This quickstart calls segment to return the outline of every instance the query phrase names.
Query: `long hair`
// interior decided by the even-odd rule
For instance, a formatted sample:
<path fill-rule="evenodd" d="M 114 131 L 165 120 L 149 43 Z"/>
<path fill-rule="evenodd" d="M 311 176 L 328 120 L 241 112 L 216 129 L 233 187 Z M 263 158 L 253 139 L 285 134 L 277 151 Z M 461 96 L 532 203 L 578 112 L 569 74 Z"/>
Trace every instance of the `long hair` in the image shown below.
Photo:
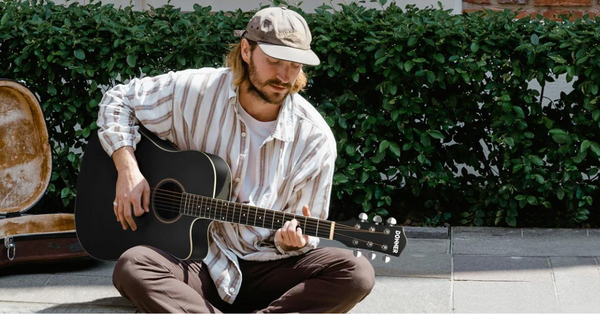
<path fill-rule="evenodd" d="M 233 45 L 226 57 L 225 66 L 231 68 L 233 75 L 233 81 L 234 85 L 239 87 L 245 82 L 249 80 L 249 75 L 248 64 L 242 59 L 241 52 L 241 41 Z M 303 90 L 307 83 L 307 78 L 302 69 L 298 76 L 291 89 L 291 93 L 296 93 Z M 256 42 L 248 40 L 250 47 L 252 53 L 257 46 L 258 46 Z"/>

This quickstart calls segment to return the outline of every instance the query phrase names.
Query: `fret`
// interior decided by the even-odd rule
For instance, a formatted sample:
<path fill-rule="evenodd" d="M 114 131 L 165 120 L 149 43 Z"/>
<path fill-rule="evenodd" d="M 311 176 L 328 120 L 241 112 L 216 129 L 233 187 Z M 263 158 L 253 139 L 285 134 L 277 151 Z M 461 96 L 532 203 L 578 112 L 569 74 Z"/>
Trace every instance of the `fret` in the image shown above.
<path fill-rule="evenodd" d="M 194 217 L 198 217 L 198 213 L 196 208 L 198 203 L 198 195 L 194 195 L 194 197 L 192 197 L 192 207 L 190 207 L 190 211 Z"/>
<path fill-rule="evenodd" d="M 204 197 L 200 197 L 200 206 L 199 204 L 200 216 L 202 217 L 206 217 L 205 214 L 202 213 L 204 209 L 203 207 L 204 205 L 203 206 L 204 201 Z"/>
<path fill-rule="evenodd" d="M 307 224 L 308 217 L 306 216 L 305 215 L 304 228 L 302 228 L 306 234 L 307 226 L 306 228 Z"/>
<path fill-rule="evenodd" d="M 286 214 L 287 213 L 283 212 L 283 216 L 281 222 L 281 226 L 282 228 L 285 222 L 285 218 Z"/>
<path fill-rule="evenodd" d="M 218 215 L 217 208 L 218 210 L 216 203 L 214 199 L 211 199 L 211 209 L 212 207 L 211 211 L 213 211 L 214 209 L 213 220 L 218 220 Z"/>
<path fill-rule="evenodd" d="M 256 222 L 257 212 L 259 211 L 255 210 L 254 220 L 253 225 L 256 226 Z"/>
<path fill-rule="evenodd" d="M 246 219 L 246 223 L 244 224 L 248 225 L 249 213 L 249 208 L 247 208 Z M 247 204 L 246 206 L 248 206 Z M 243 208 L 243 205 L 242 206 Z"/>
<path fill-rule="evenodd" d="M 274 227 L 275 218 L 277 214 L 277 212 L 273 211 L 272 220 L 271 230 L 275 230 Z"/>
<path fill-rule="evenodd" d="M 315 236 L 319 237 L 318 236 L 318 231 L 319 227 L 320 219 L 317 219 L 317 222 Z"/>
<path fill-rule="evenodd" d="M 264 212 L 264 214 L 262 220 L 263 223 L 262 224 L 263 229 L 265 225 L 266 215 L 267 210 L 265 207 Z"/>
<path fill-rule="evenodd" d="M 233 215 L 235 215 L 236 211 L 236 204 L 237 203 L 233 202 Z M 241 218 L 241 211 L 240 213 L 240 217 L 239 215 L 238 223 L 240 222 Z"/>

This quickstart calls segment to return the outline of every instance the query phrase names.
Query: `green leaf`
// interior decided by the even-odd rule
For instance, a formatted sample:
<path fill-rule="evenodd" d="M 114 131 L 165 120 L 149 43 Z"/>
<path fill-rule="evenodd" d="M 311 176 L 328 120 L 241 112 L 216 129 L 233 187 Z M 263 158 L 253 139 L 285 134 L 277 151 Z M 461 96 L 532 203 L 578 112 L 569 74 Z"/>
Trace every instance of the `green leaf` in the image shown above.
<path fill-rule="evenodd" d="M 544 161 L 539 157 L 536 155 L 530 155 L 529 158 L 535 165 L 542 166 L 544 165 Z"/>
<path fill-rule="evenodd" d="M 405 71 L 410 72 L 412 68 L 413 68 L 415 64 L 414 62 L 409 60 L 404 63 L 404 67 Z"/>
<path fill-rule="evenodd" d="M 517 225 L 517 221 L 516 217 L 512 216 L 507 216 L 505 219 L 506 223 L 510 226 L 512 227 L 516 227 Z"/>
<path fill-rule="evenodd" d="M 538 202 L 536 197 L 534 196 L 528 196 L 527 199 L 527 203 L 529 203 L 531 205 L 538 205 Z"/>
<path fill-rule="evenodd" d="M 126 61 L 127 59 L 127 63 L 131 68 L 135 68 L 137 60 L 137 56 L 135 55 L 128 55 Z"/>
<path fill-rule="evenodd" d="M 557 134 L 552 136 L 553 140 L 557 143 L 562 144 L 566 143 L 568 141 L 568 137 L 567 135 Z"/>
<path fill-rule="evenodd" d="M 470 48 L 473 53 L 477 52 L 479 50 L 479 46 L 478 43 L 474 42 L 472 44 L 471 42 Z"/>
<path fill-rule="evenodd" d="M 522 108 L 518 106 L 513 106 L 512 108 L 515 112 L 516 114 L 517 112 L 517 117 L 523 119 L 525 116 L 525 114 Z"/>
<path fill-rule="evenodd" d="M 537 182 L 541 184 L 544 184 L 545 182 L 545 180 L 543 176 L 539 174 L 535 174 L 534 177 L 535 177 Z"/>
<path fill-rule="evenodd" d="M 440 53 L 435 53 L 434 55 L 434 59 L 440 63 L 444 63 L 445 61 L 445 56 Z"/>
<path fill-rule="evenodd" d="M 505 138 L 504 138 L 503 142 L 507 145 L 511 147 L 513 147 L 515 144 L 514 139 L 511 137 L 507 137 Z"/>
<path fill-rule="evenodd" d="M 499 98 L 500 101 L 509 102 L 511 99 L 510 95 L 505 94 L 503 95 Z"/>
<path fill-rule="evenodd" d="M 597 109 L 592 112 L 592 117 L 594 121 L 599 121 L 600 119 L 600 109 Z"/>
<path fill-rule="evenodd" d="M 356 152 L 356 146 L 352 144 L 348 144 L 350 145 L 347 145 L 345 150 L 348 155 L 350 156 L 354 156 Z"/>
<path fill-rule="evenodd" d="M 431 130 L 427 132 L 429 133 L 429 134 L 432 138 L 439 139 L 445 139 L 445 137 L 440 131 L 436 130 Z"/>
<path fill-rule="evenodd" d="M 400 146 L 396 143 L 391 143 L 389 147 L 390 150 L 395 157 L 399 158 L 401 155 L 401 151 Z"/>
<path fill-rule="evenodd" d="M 598 142 L 593 142 L 590 147 L 592 152 L 598 157 L 600 157 L 600 144 L 596 143 Z"/>
<path fill-rule="evenodd" d="M 341 173 L 336 173 L 334 176 L 334 182 L 339 183 L 347 183 L 348 181 L 348 180 L 347 176 Z"/>
<path fill-rule="evenodd" d="M 380 143 L 378 151 L 380 153 L 382 153 L 390 146 L 390 142 L 386 140 L 384 140 Z"/>
<path fill-rule="evenodd" d="M 531 39 L 531 43 L 535 46 L 539 45 L 539 39 L 538 35 L 534 33 L 533 35 L 532 33 Z"/>
<path fill-rule="evenodd" d="M 565 191 L 561 188 L 559 189 L 558 189 L 557 193 L 557 197 L 559 200 L 563 200 L 565 195 Z"/>
<path fill-rule="evenodd" d="M 588 140 L 584 140 L 581 145 L 580 148 L 580 153 L 582 153 L 586 151 L 591 146 L 592 142 Z"/>
<path fill-rule="evenodd" d="M 86 56 L 84 51 L 80 49 L 78 49 L 74 51 L 74 54 L 77 59 L 84 60 Z"/>
<path fill-rule="evenodd" d="M 551 129 L 549 132 L 550 134 L 555 135 L 567 135 L 567 132 L 563 131 L 565 130 L 559 129 Z"/>

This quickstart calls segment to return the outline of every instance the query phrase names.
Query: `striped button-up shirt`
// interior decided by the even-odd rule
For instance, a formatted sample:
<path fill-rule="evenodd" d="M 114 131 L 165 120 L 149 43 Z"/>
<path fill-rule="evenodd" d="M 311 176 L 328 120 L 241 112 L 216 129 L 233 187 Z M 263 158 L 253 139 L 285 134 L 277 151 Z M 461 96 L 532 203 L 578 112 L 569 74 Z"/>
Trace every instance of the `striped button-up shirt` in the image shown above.
<path fill-rule="evenodd" d="M 152 132 L 176 145 L 181 150 L 197 150 L 220 156 L 230 165 L 233 177 L 232 190 L 232 201 L 236 201 L 245 177 L 249 171 L 257 171 L 258 182 L 251 194 L 256 206 L 301 215 L 303 205 L 308 205 L 312 216 L 323 219 L 327 218 L 336 153 L 336 144 L 332 132 L 319 113 L 303 98 L 297 94 L 288 96 L 281 108 L 273 132 L 260 147 L 256 165 L 247 165 L 249 138 L 246 125 L 238 112 L 242 109 L 237 98 L 237 87 L 232 84 L 232 75 L 229 68 L 205 68 L 164 74 L 159 76 L 132 80 L 129 84 L 116 86 L 107 92 L 101 102 L 98 120 L 99 137 L 104 148 L 109 155 L 124 145 L 135 147 L 140 138 L 136 125 L 138 121 Z M 226 222 L 213 222 L 209 229 L 210 240 L 208 253 L 204 261 L 222 299 L 232 304 L 240 290 L 242 279 L 238 259 L 261 261 L 278 259 L 303 253 L 317 246 L 318 238 L 310 237 L 308 246 L 296 251 L 283 251 L 274 238 L 275 232 L 267 229 L 233 224 Z"/>

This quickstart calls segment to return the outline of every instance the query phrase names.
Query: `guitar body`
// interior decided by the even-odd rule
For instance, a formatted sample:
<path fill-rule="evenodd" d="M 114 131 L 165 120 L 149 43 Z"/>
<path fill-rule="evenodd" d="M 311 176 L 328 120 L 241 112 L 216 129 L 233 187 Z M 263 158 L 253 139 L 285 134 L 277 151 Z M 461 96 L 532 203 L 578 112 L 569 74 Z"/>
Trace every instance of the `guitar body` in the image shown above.
<path fill-rule="evenodd" d="M 84 250 L 94 258 L 102 260 L 117 260 L 127 249 L 140 245 L 152 246 L 168 252 L 180 259 L 202 260 L 206 255 L 208 248 L 208 228 L 212 220 L 183 215 L 177 211 L 180 206 L 181 199 L 177 202 L 171 201 L 167 204 L 152 192 L 150 212 L 134 218 L 138 228 L 136 231 L 124 230 L 114 214 L 113 207 L 117 177 L 117 172 L 112 160 L 103 149 L 99 141 L 97 133 L 92 132 L 82 162 L 78 183 L 75 210 L 75 224 L 77 236 Z M 151 190 L 157 188 L 175 194 L 185 192 L 225 200 L 229 200 L 231 189 L 231 176 L 229 167 L 224 160 L 216 156 L 195 151 L 179 151 L 158 138 L 147 130 L 140 128 L 142 139 L 138 144 L 135 152 L 141 172 L 147 180 Z"/>

